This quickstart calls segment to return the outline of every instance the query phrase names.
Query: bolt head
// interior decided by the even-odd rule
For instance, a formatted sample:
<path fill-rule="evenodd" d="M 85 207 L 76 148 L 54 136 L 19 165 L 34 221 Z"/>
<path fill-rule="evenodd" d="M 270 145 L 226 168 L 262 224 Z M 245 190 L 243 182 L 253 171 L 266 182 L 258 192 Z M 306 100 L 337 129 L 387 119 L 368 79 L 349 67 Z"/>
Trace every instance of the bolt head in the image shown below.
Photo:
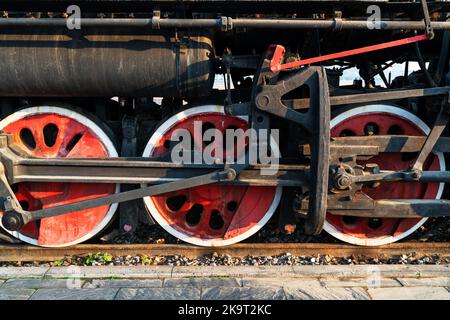
<path fill-rule="evenodd" d="M 260 95 L 262 96 L 258 96 L 257 101 L 259 107 L 264 108 L 268 106 L 270 101 L 269 97 L 266 95 Z"/>

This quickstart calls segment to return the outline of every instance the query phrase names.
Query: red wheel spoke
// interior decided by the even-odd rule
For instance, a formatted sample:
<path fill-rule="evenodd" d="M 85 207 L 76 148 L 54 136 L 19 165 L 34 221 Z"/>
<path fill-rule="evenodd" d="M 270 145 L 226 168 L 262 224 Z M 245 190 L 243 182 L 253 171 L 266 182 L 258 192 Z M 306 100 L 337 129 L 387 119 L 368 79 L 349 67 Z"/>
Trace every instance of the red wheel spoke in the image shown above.
<path fill-rule="evenodd" d="M 198 233 L 204 233 L 206 230 L 206 232 L 210 229 L 211 229 L 209 225 L 211 217 L 212 210 L 210 206 L 206 206 L 206 209 L 204 206 L 203 212 L 201 216 L 200 221 L 196 227 L 195 228 Z"/>

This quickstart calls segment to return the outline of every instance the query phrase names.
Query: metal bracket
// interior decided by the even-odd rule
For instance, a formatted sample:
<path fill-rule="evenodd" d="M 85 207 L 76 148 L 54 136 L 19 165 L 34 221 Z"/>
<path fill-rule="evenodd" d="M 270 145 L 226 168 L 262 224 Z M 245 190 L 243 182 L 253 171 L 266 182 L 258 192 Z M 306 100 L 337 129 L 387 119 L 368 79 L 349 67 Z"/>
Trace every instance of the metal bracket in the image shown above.
<path fill-rule="evenodd" d="M 320 67 L 307 67 L 291 74 L 282 80 L 273 84 L 268 84 L 267 79 L 262 81 L 265 84 L 260 86 L 260 90 L 258 91 L 254 100 L 258 109 L 285 119 L 299 124 L 311 134 L 314 129 L 314 116 L 318 109 L 322 108 L 324 104 L 328 105 L 328 110 L 330 104 L 329 100 L 328 85 L 325 71 Z M 310 91 L 310 107 L 308 111 L 303 113 L 287 107 L 282 101 L 282 96 L 306 84 Z M 277 50 L 281 46 L 270 46 L 265 60 L 266 68 L 268 71 L 275 61 L 280 61 L 282 57 L 281 51 Z"/>
<path fill-rule="evenodd" d="M 422 171 L 424 162 L 432 151 L 436 143 L 443 132 L 450 119 L 449 112 L 445 106 L 443 106 L 440 111 L 433 127 L 431 131 L 428 135 L 424 144 L 417 158 L 414 163 L 411 167 L 411 170 L 417 173 L 419 176 Z"/>
<path fill-rule="evenodd" d="M 313 116 L 312 113 L 314 108 L 310 108 L 306 113 L 302 113 L 293 109 L 289 108 L 282 103 L 282 96 L 303 85 L 307 85 L 309 87 L 312 96 L 310 101 L 313 105 L 318 103 L 320 97 L 317 90 L 318 76 L 320 68 L 316 67 L 310 67 L 295 73 L 290 77 L 281 81 L 275 85 L 269 85 L 263 86 L 261 92 L 256 96 L 255 103 L 257 107 L 261 110 L 285 119 L 300 124 L 305 129 L 311 133 L 313 129 L 313 125 L 311 121 Z"/>
<path fill-rule="evenodd" d="M 311 163 L 310 168 L 309 199 L 308 214 L 305 221 L 305 233 L 311 235 L 321 233 L 325 219 L 328 187 L 330 140 L 330 104 L 327 78 L 325 69 L 321 67 L 309 67 L 296 72 L 273 84 L 273 78 L 269 74 L 273 59 L 281 61 L 281 55 L 275 51 L 278 46 L 270 46 L 262 65 L 261 71 L 258 77 L 254 94 L 254 104 L 260 110 L 268 113 L 299 124 L 310 133 Z M 310 107 L 306 113 L 301 113 L 285 106 L 282 101 L 282 96 L 306 84 L 310 91 Z"/>
<path fill-rule="evenodd" d="M 229 17 L 223 16 L 222 15 L 219 19 L 220 23 L 220 25 L 219 26 L 221 31 L 225 32 L 227 31 L 231 31 L 233 28 L 233 19 Z"/>
<path fill-rule="evenodd" d="M 426 0 L 420 0 L 422 5 L 422 10 L 424 15 L 425 29 L 425 33 L 428 39 L 428 40 L 432 40 L 434 37 L 435 36 L 432 25 L 431 24 L 430 16 Z"/>
<path fill-rule="evenodd" d="M 161 14 L 160 10 L 154 10 L 153 12 L 153 16 L 151 20 L 152 25 L 152 29 L 160 29 L 160 22 Z"/>

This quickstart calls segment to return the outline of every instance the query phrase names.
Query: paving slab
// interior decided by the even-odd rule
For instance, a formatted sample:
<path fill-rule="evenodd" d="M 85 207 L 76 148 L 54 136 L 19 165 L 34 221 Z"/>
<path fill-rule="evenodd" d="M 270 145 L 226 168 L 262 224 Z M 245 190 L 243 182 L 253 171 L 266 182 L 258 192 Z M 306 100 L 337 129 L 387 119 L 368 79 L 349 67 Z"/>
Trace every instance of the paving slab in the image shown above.
<path fill-rule="evenodd" d="M 380 278 L 382 279 L 368 277 L 366 278 L 360 277 L 362 278 L 341 278 L 337 279 L 331 278 L 322 278 L 318 280 L 323 286 L 330 287 L 389 287 L 400 287 L 403 285 L 395 279 L 389 278 Z"/>
<path fill-rule="evenodd" d="M 434 277 L 432 278 L 397 278 L 398 282 L 402 284 L 402 286 L 408 287 L 425 286 L 434 286 L 445 287 L 450 286 L 450 277 Z"/>
<path fill-rule="evenodd" d="M 201 290 L 197 288 L 123 288 L 119 290 L 119 291 L 115 299 L 118 300 L 199 300 L 201 295 Z"/>
<path fill-rule="evenodd" d="M 16 288 L 0 288 L 0 300 L 28 300 L 32 295 L 35 291 L 34 289 Z"/>
<path fill-rule="evenodd" d="M 372 299 L 377 300 L 409 300 L 413 299 L 430 300 L 450 300 L 450 292 L 443 287 L 403 287 L 399 288 L 386 288 L 368 289 L 368 292 Z"/>
<path fill-rule="evenodd" d="M 243 287 L 214 287 L 210 288 L 203 288 L 202 293 L 201 299 L 204 300 L 285 300 L 285 296 L 284 292 L 282 288 L 275 288 L 261 287 L 257 288 Z"/>
<path fill-rule="evenodd" d="M 228 278 L 210 277 L 208 278 L 176 278 L 164 279 L 164 287 L 214 287 L 218 286 L 223 287 L 242 287 L 241 280 L 236 278 Z"/>
<path fill-rule="evenodd" d="M 333 278 L 338 277 L 369 277 L 377 273 L 386 278 L 403 277 L 425 277 L 446 276 L 450 276 L 450 265 L 445 265 L 331 265 L 315 266 L 309 265 L 292 267 L 296 275 L 296 276 L 311 277 Z"/>
<path fill-rule="evenodd" d="M 16 279 L 9 279 L 3 284 L 2 288 L 30 288 L 34 289 L 43 288 L 66 288 L 70 286 L 73 282 L 69 279 L 41 279 L 43 278 L 37 279 L 20 279 L 14 278 Z"/>
<path fill-rule="evenodd" d="M 288 285 L 292 285 L 292 284 L 300 286 L 322 286 L 318 279 L 314 278 L 242 278 L 242 286 L 245 287 L 283 287 Z"/>
<path fill-rule="evenodd" d="M 71 299 L 194 299 L 329 299 L 450 299 L 450 265 L 339 265 L 335 266 L 197 266 L 182 267 L 162 266 L 138 266 L 40 267 L 8 267 L 0 268 L 0 299 L 46 299 L 50 300 Z"/>
<path fill-rule="evenodd" d="M 291 286 L 285 286 L 284 289 L 287 299 L 292 300 L 368 300 L 371 298 L 363 288 L 334 288 L 307 286 L 297 286 L 293 285 Z"/>
<path fill-rule="evenodd" d="M 119 289 L 117 288 L 108 288 L 86 289 L 70 289 L 42 288 L 44 289 L 39 289 L 32 295 L 31 300 L 113 300 L 117 293 Z"/>
<path fill-rule="evenodd" d="M 295 276 L 292 266 L 286 266 L 281 266 L 200 266 L 178 267 L 174 267 L 173 270 L 172 277 L 247 277 L 291 277 Z"/>
<path fill-rule="evenodd" d="M 163 283 L 163 279 L 86 279 L 83 285 L 83 288 L 151 288 L 162 287 Z"/>
<path fill-rule="evenodd" d="M 47 267 L 0 267 L 0 279 L 21 278 L 31 278 L 42 277 L 48 272 L 49 268 Z"/>
<path fill-rule="evenodd" d="M 386 278 L 450 277 L 450 265 L 337 265 L 315 266 L 307 265 L 305 266 L 187 266 L 183 267 L 161 266 L 87 266 L 79 267 L 75 266 L 67 267 L 8 267 L 0 268 L 0 279 L 19 278 L 47 277 L 52 278 L 65 278 L 77 275 L 83 278 L 121 278 L 125 279 L 146 278 L 216 277 L 244 278 L 284 278 L 340 278 L 344 277 L 359 278 L 366 278 L 377 273 Z"/>
<path fill-rule="evenodd" d="M 82 267 L 51 267 L 46 274 L 46 277 L 62 278 L 70 276 L 77 275 L 82 278 L 115 278 L 113 279 L 122 278 L 166 278 L 171 277 L 173 266 L 84 266 Z"/>

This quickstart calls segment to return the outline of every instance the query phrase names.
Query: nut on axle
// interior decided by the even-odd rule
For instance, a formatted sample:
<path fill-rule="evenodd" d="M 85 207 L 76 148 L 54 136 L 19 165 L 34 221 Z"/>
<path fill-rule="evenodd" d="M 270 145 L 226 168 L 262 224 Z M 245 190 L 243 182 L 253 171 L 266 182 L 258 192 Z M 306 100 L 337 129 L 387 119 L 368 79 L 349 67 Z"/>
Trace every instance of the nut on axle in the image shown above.
<path fill-rule="evenodd" d="M 342 190 L 344 190 L 350 187 L 352 182 L 352 180 L 350 176 L 348 174 L 344 173 L 345 174 L 338 174 L 334 179 L 334 185 L 337 189 Z"/>
<path fill-rule="evenodd" d="M 24 225 L 24 221 L 21 214 L 17 212 L 13 211 L 3 213 L 2 222 L 3 227 L 10 231 L 17 231 L 21 229 Z"/>
<path fill-rule="evenodd" d="M 353 174 L 353 170 L 350 166 L 341 164 L 336 168 L 333 170 L 334 174 L 332 178 L 332 182 L 335 189 L 340 190 L 346 190 L 351 189 L 351 186 L 353 182 L 352 176 Z"/>

